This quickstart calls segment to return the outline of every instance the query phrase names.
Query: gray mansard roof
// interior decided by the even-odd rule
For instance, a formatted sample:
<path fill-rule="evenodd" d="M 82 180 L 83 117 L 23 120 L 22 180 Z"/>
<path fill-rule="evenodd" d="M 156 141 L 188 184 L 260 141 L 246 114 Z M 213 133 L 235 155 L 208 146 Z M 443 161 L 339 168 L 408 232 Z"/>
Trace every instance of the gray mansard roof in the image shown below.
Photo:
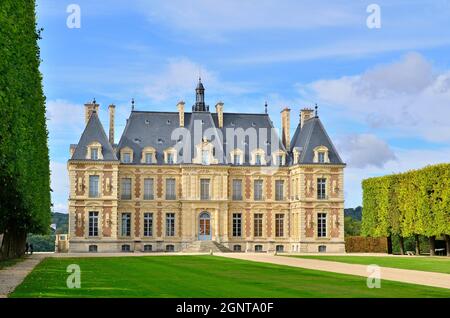
<path fill-rule="evenodd" d="M 112 161 L 117 160 L 116 155 L 110 143 L 96 112 L 93 112 L 89 119 L 84 131 L 78 143 L 75 147 L 74 153 L 71 159 L 76 160 L 86 160 L 87 150 L 88 145 L 94 142 L 100 143 L 102 147 L 102 153 L 104 161 Z"/>
<path fill-rule="evenodd" d="M 308 164 L 313 163 L 314 153 L 314 148 L 320 146 L 324 146 L 328 148 L 328 155 L 331 164 L 344 164 L 340 157 L 326 131 L 323 125 L 318 117 L 314 117 L 305 121 L 304 126 L 300 128 L 300 124 L 298 125 L 291 142 L 291 149 L 297 148 L 300 152 L 300 158 L 299 163 L 304 164 Z"/>

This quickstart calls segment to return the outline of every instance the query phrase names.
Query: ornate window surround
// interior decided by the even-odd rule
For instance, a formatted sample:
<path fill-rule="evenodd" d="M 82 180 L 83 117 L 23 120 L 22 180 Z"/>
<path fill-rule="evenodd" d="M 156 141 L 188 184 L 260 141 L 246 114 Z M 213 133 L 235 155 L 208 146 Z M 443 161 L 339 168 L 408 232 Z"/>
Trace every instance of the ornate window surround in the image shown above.
<path fill-rule="evenodd" d="M 86 159 L 91 159 L 91 151 L 96 148 L 98 156 L 97 160 L 103 160 L 102 148 L 101 144 L 97 141 L 93 141 L 95 142 L 90 143 L 87 147 Z"/>

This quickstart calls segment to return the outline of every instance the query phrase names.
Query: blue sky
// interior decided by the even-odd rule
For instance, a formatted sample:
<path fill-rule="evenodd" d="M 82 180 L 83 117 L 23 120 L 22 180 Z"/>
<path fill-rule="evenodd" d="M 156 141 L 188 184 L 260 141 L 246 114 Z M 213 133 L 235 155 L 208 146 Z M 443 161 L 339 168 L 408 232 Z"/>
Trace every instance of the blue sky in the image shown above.
<path fill-rule="evenodd" d="M 67 212 L 68 182 L 66 166 L 69 155 L 69 144 L 77 143 L 84 127 L 83 104 L 95 97 L 101 106 L 100 114 L 104 127 L 108 128 L 107 105 L 116 103 L 116 140 L 118 140 L 130 111 L 130 101 L 134 96 L 137 109 L 175 111 L 177 101 L 181 99 L 192 105 L 197 77 L 201 74 L 206 90 L 207 103 L 213 105 L 221 99 L 225 104 L 225 111 L 263 112 L 266 99 L 271 117 L 276 126 L 280 128 L 280 109 L 290 107 L 292 134 L 297 125 L 300 108 L 318 103 L 320 117 L 343 158 L 348 164 L 345 174 L 346 208 L 361 204 L 361 180 L 368 177 L 417 168 L 429 164 L 450 160 L 450 0 L 424 1 L 300 1 L 296 0 L 222 1 L 127 1 L 103 0 L 91 1 L 37 0 L 38 27 L 44 27 L 43 38 L 40 42 L 50 141 L 53 199 L 56 211 Z M 367 7 L 374 2 L 381 8 L 381 29 L 368 29 L 366 22 L 368 16 Z M 67 6 L 77 4 L 81 10 L 81 28 L 67 28 Z"/>

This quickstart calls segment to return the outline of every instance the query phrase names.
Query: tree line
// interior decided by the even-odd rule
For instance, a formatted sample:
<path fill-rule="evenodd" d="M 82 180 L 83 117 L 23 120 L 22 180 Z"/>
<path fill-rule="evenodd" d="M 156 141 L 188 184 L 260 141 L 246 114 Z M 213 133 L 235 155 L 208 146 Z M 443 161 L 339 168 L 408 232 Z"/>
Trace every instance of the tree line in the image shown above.
<path fill-rule="evenodd" d="M 46 126 L 45 109 L 45 99 L 42 86 L 42 76 L 39 70 L 40 60 L 40 51 L 37 43 L 40 38 L 41 30 L 36 28 L 35 0 L 0 0 L 0 163 L 0 233 L 4 234 L 0 251 L 0 258 L 11 258 L 18 257 L 24 254 L 27 233 L 48 233 L 51 215 L 50 210 L 50 179 L 48 145 L 48 134 Z"/>
<path fill-rule="evenodd" d="M 385 236 L 392 243 L 392 236 L 397 236 L 400 242 L 400 252 L 404 254 L 404 238 L 415 237 L 415 243 L 416 254 L 420 254 L 420 235 L 428 237 L 430 244 L 430 255 L 435 255 L 435 243 L 436 237 L 444 237 L 448 256 L 450 249 L 450 164 L 438 164 L 409 172 L 367 179 L 362 182 L 363 194 L 363 215 L 361 229 L 362 235 L 378 237 Z"/>

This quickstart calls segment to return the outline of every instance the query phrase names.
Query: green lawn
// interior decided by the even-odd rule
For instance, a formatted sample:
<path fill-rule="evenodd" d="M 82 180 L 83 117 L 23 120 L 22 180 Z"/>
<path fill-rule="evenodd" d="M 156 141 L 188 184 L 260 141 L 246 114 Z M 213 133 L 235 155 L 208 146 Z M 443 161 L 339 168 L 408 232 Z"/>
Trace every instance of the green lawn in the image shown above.
<path fill-rule="evenodd" d="M 366 287 L 366 279 L 361 277 L 261 263 L 211 256 L 150 256 L 145 257 L 79 258 L 50 258 L 43 260 L 14 292 L 10 297 L 450 297 L 450 290 L 388 281 L 382 281 L 381 289 L 370 289 Z M 69 264 L 78 264 L 81 269 L 81 289 L 67 289 L 66 282 L 68 275 L 66 269 Z"/>
<path fill-rule="evenodd" d="M 391 256 L 387 257 L 379 256 L 314 256 L 304 255 L 306 256 L 291 256 L 301 258 L 325 260 L 354 264 L 361 264 L 366 265 L 375 264 L 384 267 L 388 267 L 404 269 L 427 271 L 445 273 L 450 274 L 450 258 L 442 257 L 401 257 Z"/>

